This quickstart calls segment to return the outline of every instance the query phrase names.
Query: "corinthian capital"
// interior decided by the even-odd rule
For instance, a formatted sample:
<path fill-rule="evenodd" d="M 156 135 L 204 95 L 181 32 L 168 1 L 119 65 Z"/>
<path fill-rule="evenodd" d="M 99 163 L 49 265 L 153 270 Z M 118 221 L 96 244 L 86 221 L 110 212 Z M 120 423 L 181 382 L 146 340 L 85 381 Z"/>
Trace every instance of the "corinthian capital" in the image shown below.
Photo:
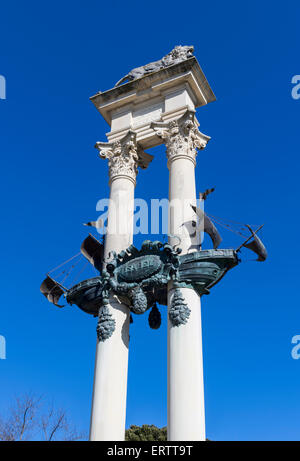
<path fill-rule="evenodd" d="M 132 181 L 135 184 L 138 167 L 139 167 L 145 170 L 154 157 L 146 153 L 143 150 L 136 142 L 136 133 L 130 130 L 123 138 L 112 143 L 102 142 L 97 142 L 95 146 L 99 151 L 99 158 L 108 159 L 110 182 L 111 182 L 118 177 L 126 177 Z"/>
<path fill-rule="evenodd" d="M 195 113 L 192 111 L 187 111 L 183 116 L 175 120 L 168 122 L 154 122 L 150 125 L 155 131 L 158 136 L 165 140 L 167 151 L 168 164 L 177 158 L 186 158 L 190 160 L 196 165 L 196 160 L 197 150 L 204 149 L 211 138 L 205 135 L 199 131 L 195 119 Z"/>

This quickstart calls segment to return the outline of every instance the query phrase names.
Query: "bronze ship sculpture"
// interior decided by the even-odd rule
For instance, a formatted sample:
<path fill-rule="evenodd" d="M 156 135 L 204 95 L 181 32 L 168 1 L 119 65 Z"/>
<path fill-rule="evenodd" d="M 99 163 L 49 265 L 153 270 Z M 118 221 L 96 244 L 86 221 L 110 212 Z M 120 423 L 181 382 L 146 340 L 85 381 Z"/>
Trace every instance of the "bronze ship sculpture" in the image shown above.
<path fill-rule="evenodd" d="M 113 316 L 107 308 L 110 296 L 114 296 L 128 307 L 133 314 L 142 314 L 151 308 L 148 321 L 151 328 L 156 329 L 160 326 L 161 318 L 157 305 L 167 305 L 167 286 L 169 282 L 173 283 L 174 288 L 187 287 L 193 288 L 200 296 L 210 293 L 210 289 L 220 281 L 228 271 L 237 265 L 240 261 L 238 254 L 243 247 L 252 251 L 258 256 L 257 261 L 264 261 L 267 257 L 267 250 L 257 234 L 263 226 L 254 231 L 250 225 L 244 225 L 251 233 L 237 249 L 218 249 L 222 239 L 213 221 L 202 209 L 191 205 L 195 213 L 193 224 L 196 233 L 203 231 L 210 236 L 213 244 L 213 249 L 194 248 L 191 252 L 181 255 L 180 245 L 172 246 L 166 242 L 145 240 L 139 250 L 133 244 L 119 254 L 111 252 L 107 261 L 104 260 L 104 236 L 102 241 L 98 241 L 93 235 L 89 234 L 82 243 L 80 252 L 100 275 L 81 281 L 68 289 L 56 280 L 48 273 L 40 288 L 41 292 L 50 302 L 59 307 L 63 307 L 58 301 L 63 295 L 69 305 L 74 304 L 87 313 L 98 317 L 97 333 L 99 341 L 104 341 L 113 334 L 115 323 Z M 175 295 L 169 313 L 169 319 L 175 327 L 188 321 L 190 311 L 183 299 L 180 290 L 175 290 Z M 211 192 L 215 189 L 209 189 L 200 195 L 200 204 Z M 96 221 L 85 225 L 99 227 Z"/>

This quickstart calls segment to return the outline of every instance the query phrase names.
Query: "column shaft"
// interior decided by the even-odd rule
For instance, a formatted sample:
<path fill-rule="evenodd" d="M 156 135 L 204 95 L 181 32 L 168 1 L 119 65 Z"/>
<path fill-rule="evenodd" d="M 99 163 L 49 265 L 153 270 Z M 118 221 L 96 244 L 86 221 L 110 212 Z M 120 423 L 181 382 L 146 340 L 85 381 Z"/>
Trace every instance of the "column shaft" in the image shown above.
<path fill-rule="evenodd" d="M 172 441 L 197 440 L 205 440 L 204 386 L 203 379 L 202 339 L 201 320 L 201 304 L 199 295 L 192 288 L 179 288 L 191 313 L 186 325 L 174 326 L 168 320 L 168 390 L 169 394 L 168 405 L 168 440 Z M 173 223 L 170 220 L 170 235 L 180 235 L 182 240 L 180 245 L 184 254 L 188 252 L 191 246 L 195 245 L 200 236 L 189 237 L 195 230 L 189 221 L 195 218 L 190 203 L 195 204 L 196 198 L 194 163 L 188 158 L 174 158 L 169 167 L 170 173 L 169 194 L 171 207 L 174 199 Z M 174 294 L 174 288 L 170 282 L 168 297 L 168 308 L 170 308 Z M 176 215 L 176 204 L 181 202 L 181 209 L 177 208 L 180 215 Z M 171 236 L 169 241 L 173 244 L 178 243 Z"/>
<path fill-rule="evenodd" d="M 204 386 L 203 381 L 202 335 L 201 324 L 201 308 L 200 297 L 192 288 L 183 286 L 172 280 L 168 288 L 168 311 L 170 312 L 174 295 L 182 297 L 190 311 L 190 315 L 186 323 L 175 326 L 168 319 L 168 441 L 182 441 L 186 440 L 197 441 L 205 440 Z M 177 234 L 181 239 L 180 245 L 183 254 L 199 249 L 200 237 L 192 224 L 195 219 L 195 214 L 190 205 L 196 205 L 195 169 L 196 149 L 204 149 L 209 138 L 198 131 L 193 112 L 189 111 L 180 119 L 167 123 L 153 123 L 153 128 L 157 130 L 157 134 L 166 140 L 169 173 L 169 198 L 170 202 L 169 225 L 169 242 L 173 245 L 178 243 Z"/>
<path fill-rule="evenodd" d="M 124 440 L 125 436 L 126 403 L 127 387 L 128 354 L 129 334 L 129 308 L 115 300 L 111 299 L 108 307 L 116 323 L 114 332 L 110 338 L 103 342 L 97 341 L 96 351 L 93 398 L 91 419 L 90 440 L 107 441 L 111 440 L 120 441 Z M 128 228 L 128 233 L 109 233 L 120 224 L 119 219 L 127 223 L 133 223 L 132 214 L 128 204 L 134 197 L 134 183 L 126 178 L 119 178 L 112 181 L 110 196 L 115 209 L 110 208 L 108 218 L 108 230 L 105 245 L 105 254 L 107 258 L 111 250 L 118 252 L 128 247 L 132 242 L 132 226 Z"/>
<path fill-rule="evenodd" d="M 115 322 L 115 330 L 110 338 L 102 341 L 97 340 L 91 421 L 90 434 L 90 440 L 97 441 L 123 441 L 125 437 L 126 406 L 128 359 L 130 311 L 127 307 L 112 296 L 107 307 Z M 113 144 L 101 143 L 96 144 L 100 151 L 100 156 L 109 160 L 110 185 L 110 198 L 104 256 L 108 259 L 111 251 L 119 252 L 126 249 L 133 242 L 133 209 L 135 180 L 137 172 L 138 160 L 136 138 L 134 133 L 130 132 L 122 140 Z"/>
<path fill-rule="evenodd" d="M 191 312 L 187 323 L 178 327 L 172 326 L 169 320 L 168 325 L 168 436 L 168 440 L 173 441 L 198 441 L 205 440 L 204 386 L 203 381 L 202 346 L 201 315 L 201 307 L 200 298 L 196 292 L 189 288 L 179 288 Z M 170 288 L 168 295 L 168 306 L 170 307 L 174 293 L 174 289 Z"/>

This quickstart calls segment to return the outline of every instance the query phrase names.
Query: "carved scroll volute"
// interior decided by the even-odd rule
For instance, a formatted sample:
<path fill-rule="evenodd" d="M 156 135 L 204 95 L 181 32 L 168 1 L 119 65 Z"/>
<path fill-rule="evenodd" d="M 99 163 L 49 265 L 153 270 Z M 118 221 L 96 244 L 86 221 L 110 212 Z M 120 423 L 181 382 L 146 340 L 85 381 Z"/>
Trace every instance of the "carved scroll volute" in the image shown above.
<path fill-rule="evenodd" d="M 207 136 L 199 131 L 195 121 L 195 113 L 192 111 L 187 111 L 183 116 L 178 119 L 167 122 L 153 122 L 151 126 L 159 137 L 165 141 L 167 150 L 168 166 L 174 159 L 181 158 L 186 158 L 192 161 L 196 166 L 196 160 L 197 150 L 204 149 L 211 138 Z"/>
<path fill-rule="evenodd" d="M 131 180 L 136 185 L 136 176 L 138 172 L 138 167 L 142 169 L 146 169 L 153 158 L 153 156 L 146 153 L 136 141 L 136 133 L 130 130 L 123 138 L 112 143 L 102 142 L 97 142 L 95 146 L 99 151 L 99 158 L 108 159 L 110 184 L 115 179 L 119 177 L 125 177 Z"/>
<path fill-rule="evenodd" d="M 125 177 L 131 180 L 135 184 L 136 180 L 136 176 L 138 172 L 139 158 L 138 152 L 139 150 L 136 140 L 136 133 L 129 131 L 125 137 L 113 143 L 97 142 L 95 146 L 99 151 L 99 158 L 108 159 L 110 183 L 118 177 Z"/>

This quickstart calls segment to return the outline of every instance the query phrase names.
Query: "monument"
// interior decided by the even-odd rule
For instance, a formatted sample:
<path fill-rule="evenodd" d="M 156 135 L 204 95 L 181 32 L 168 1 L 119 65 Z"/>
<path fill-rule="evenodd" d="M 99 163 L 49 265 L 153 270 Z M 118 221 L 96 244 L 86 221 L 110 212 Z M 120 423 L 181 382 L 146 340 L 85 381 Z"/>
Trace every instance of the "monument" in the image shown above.
<path fill-rule="evenodd" d="M 41 286 L 42 293 L 56 305 L 63 294 L 69 304 L 75 304 L 84 311 L 98 317 L 97 340 L 90 436 L 90 440 L 125 440 L 125 427 L 130 314 L 141 314 L 150 309 L 149 326 L 157 329 L 160 324 L 160 313 L 157 305 L 168 306 L 168 441 L 205 441 L 205 421 L 202 352 L 201 299 L 225 274 L 239 262 L 238 253 L 243 246 L 253 250 L 261 261 L 266 258 L 266 250 L 256 234 L 260 228 L 255 231 L 248 225 L 250 233 L 237 249 L 218 249 L 221 239 L 213 222 L 197 202 L 195 171 L 197 151 L 205 149 L 210 137 L 200 132 L 195 109 L 216 100 L 214 95 L 193 53 L 193 46 L 177 46 L 161 60 L 132 70 L 110 90 L 98 93 L 90 99 L 110 127 L 106 142 L 96 142 L 100 158 L 108 159 L 110 196 L 105 242 L 100 242 L 89 234 L 82 244 L 81 252 L 100 274 L 67 289 L 48 274 Z M 138 171 L 149 167 L 153 157 L 144 151 L 163 143 L 166 145 L 167 166 L 169 170 L 169 219 L 168 242 L 145 240 L 140 249 L 133 245 L 133 213 L 134 193 Z M 201 230 L 212 238 L 213 249 L 202 250 L 200 238 Z M 205 199 L 212 189 L 200 195 L 200 204 Z"/>

